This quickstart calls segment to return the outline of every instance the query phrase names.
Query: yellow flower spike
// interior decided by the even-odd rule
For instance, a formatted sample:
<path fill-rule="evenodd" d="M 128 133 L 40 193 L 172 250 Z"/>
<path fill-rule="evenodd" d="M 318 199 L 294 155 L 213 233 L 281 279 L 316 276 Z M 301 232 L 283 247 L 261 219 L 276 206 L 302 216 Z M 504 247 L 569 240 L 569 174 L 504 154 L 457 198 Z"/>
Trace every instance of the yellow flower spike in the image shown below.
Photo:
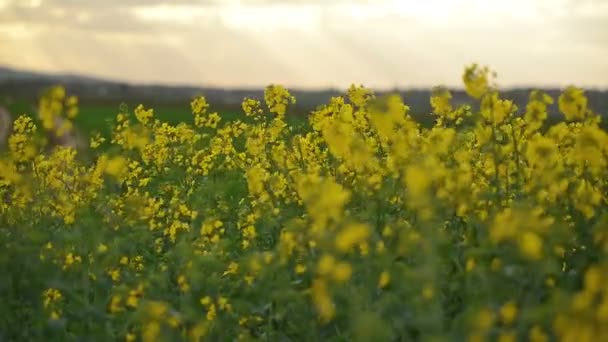
<path fill-rule="evenodd" d="M 101 254 L 105 253 L 108 249 L 107 245 L 106 245 L 102 243 L 100 243 L 97 248 L 97 252 Z"/>
<path fill-rule="evenodd" d="M 135 109 L 135 115 L 138 121 L 144 125 L 147 125 L 153 117 L 153 109 L 148 109 L 146 110 L 142 104 L 139 104 Z"/>
<path fill-rule="evenodd" d="M 543 247 L 543 243 L 541 238 L 535 233 L 531 232 L 524 232 L 519 241 L 519 245 L 520 249 L 524 256 L 528 257 L 530 259 L 534 260 L 538 260 L 542 257 L 543 251 L 542 252 Z"/>
<path fill-rule="evenodd" d="M 222 274 L 222 277 L 224 277 L 231 274 L 235 274 L 238 272 L 239 266 L 236 262 L 231 262 L 228 266 L 227 270 Z"/>
<path fill-rule="evenodd" d="M 549 338 L 547 334 L 542 330 L 542 328 L 537 325 L 534 325 L 530 330 L 528 336 L 530 342 L 548 342 Z"/>
<path fill-rule="evenodd" d="M 96 133 L 91 136 L 89 146 L 93 149 L 95 149 L 101 146 L 106 140 L 106 138 L 102 136 L 98 133 Z"/>
<path fill-rule="evenodd" d="M 122 265 L 128 265 L 129 261 L 129 257 L 127 256 L 122 256 L 120 259 L 119 263 Z"/>
<path fill-rule="evenodd" d="M 390 226 L 386 226 L 382 231 L 382 233 L 383 237 L 388 238 L 392 236 L 393 236 L 393 230 Z"/>
<path fill-rule="evenodd" d="M 120 270 L 118 269 L 111 268 L 106 271 L 107 273 L 114 282 L 116 282 L 120 281 Z"/>
<path fill-rule="evenodd" d="M 339 283 L 344 282 L 349 280 L 352 274 L 352 269 L 351 265 L 347 263 L 342 262 L 337 264 L 336 264 L 333 270 L 332 275 L 334 280 Z"/>
<path fill-rule="evenodd" d="M 472 323 L 475 328 L 480 331 L 484 331 L 484 332 L 490 329 L 494 324 L 495 317 L 493 312 L 491 310 L 487 309 L 481 309 L 477 314 Z"/>
<path fill-rule="evenodd" d="M 232 310 L 232 306 L 229 302 L 228 298 L 221 296 L 219 298 L 218 296 L 217 302 L 219 309 L 224 311 L 231 312 Z"/>
<path fill-rule="evenodd" d="M 441 117 L 447 116 L 453 109 L 450 100 L 452 96 L 449 90 L 443 87 L 437 87 L 433 89 L 432 95 L 430 101 L 431 106 L 434 112 Z"/>
<path fill-rule="evenodd" d="M 354 105 L 360 107 L 366 105 L 367 101 L 373 98 L 373 94 L 371 90 L 364 87 L 353 84 L 349 88 L 347 92 L 350 100 Z"/>
<path fill-rule="evenodd" d="M 185 276 L 183 275 L 179 275 L 177 279 L 178 285 L 180 289 L 180 291 L 186 293 L 190 291 L 190 286 Z"/>
<path fill-rule="evenodd" d="M 481 98 L 488 90 L 489 82 L 488 77 L 490 72 L 488 68 L 480 68 L 477 64 L 473 64 L 470 66 L 465 68 L 462 78 L 465 86 L 465 90 L 468 95 L 477 99 Z"/>
<path fill-rule="evenodd" d="M 412 166 L 407 169 L 405 178 L 405 182 L 409 196 L 414 198 L 418 198 L 424 196 L 429 188 L 431 184 L 431 179 L 427 171 L 420 167 L 416 166 Z"/>
<path fill-rule="evenodd" d="M 422 297 L 427 300 L 430 300 L 434 298 L 435 292 L 433 286 L 429 285 L 427 285 L 423 287 L 422 292 Z"/>
<path fill-rule="evenodd" d="M 207 296 L 200 298 L 200 303 L 204 306 L 208 306 L 212 303 L 212 299 L 208 296 Z"/>
<path fill-rule="evenodd" d="M 466 264 L 465 268 L 467 272 L 470 272 L 474 270 L 476 266 L 476 262 L 475 258 L 467 258 L 466 263 Z"/>
<path fill-rule="evenodd" d="M 601 288 L 604 281 L 606 277 L 602 276 L 602 272 L 598 266 L 591 266 L 586 270 L 584 277 L 584 286 L 585 290 L 591 292 L 589 293 L 594 293 L 598 292 Z"/>
<path fill-rule="evenodd" d="M 268 265 L 269 264 L 273 261 L 274 257 L 274 255 L 270 252 L 265 252 L 264 251 L 263 256 L 264 263 Z"/>
<path fill-rule="evenodd" d="M 112 313 L 117 313 L 123 311 L 124 311 L 124 309 L 122 305 L 122 300 L 121 296 L 117 295 L 113 295 L 111 298 L 110 303 L 108 307 L 109 312 Z"/>
<path fill-rule="evenodd" d="M 167 318 L 167 323 L 170 327 L 174 328 L 178 328 L 181 324 L 181 320 L 179 316 L 174 314 Z"/>
<path fill-rule="evenodd" d="M 354 223 L 349 225 L 344 228 L 336 235 L 335 244 L 337 249 L 342 252 L 347 252 L 351 251 L 353 247 L 362 243 L 369 237 L 370 233 L 370 227 L 364 224 Z"/>
<path fill-rule="evenodd" d="M 142 342 L 154 342 L 158 341 L 158 336 L 160 335 L 161 331 L 161 327 L 158 321 L 150 321 L 143 326 L 142 331 Z"/>
<path fill-rule="evenodd" d="M 596 313 L 596 317 L 598 321 L 602 322 L 602 324 L 608 324 L 608 299 L 604 294 L 604 297 L 601 303 L 597 308 Z"/>
<path fill-rule="evenodd" d="M 333 256 L 326 254 L 319 259 L 319 261 L 317 267 L 317 272 L 321 275 L 325 275 L 330 274 L 333 269 L 335 266 L 335 260 Z"/>
<path fill-rule="evenodd" d="M 192 100 L 190 104 L 193 114 L 198 115 L 204 114 L 207 109 L 209 106 L 204 96 L 199 96 Z"/>
<path fill-rule="evenodd" d="M 49 288 L 43 292 L 43 304 L 46 309 L 51 303 L 61 301 L 63 297 L 61 293 L 58 289 L 53 288 Z"/>
<path fill-rule="evenodd" d="M 189 339 L 189 341 L 194 342 L 200 342 L 203 337 L 207 334 L 208 330 L 208 326 L 207 322 L 199 322 L 191 328 L 188 335 Z"/>
<path fill-rule="evenodd" d="M 279 119 L 280 118 L 284 117 L 287 107 L 289 103 L 295 104 L 295 98 L 283 87 L 279 85 L 270 85 L 265 89 L 264 96 L 265 101 L 271 113 L 275 113 Z"/>
<path fill-rule="evenodd" d="M 568 86 L 564 91 L 559 97 L 558 100 L 559 109 L 564 115 L 567 121 L 581 120 L 585 118 L 587 111 L 587 99 L 582 89 L 572 86 Z"/>
<path fill-rule="evenodd" d="M 104 171 L 108 174 L 115 177 L 120 180 L 122 180 L 128 170 L 127 165 L 127 159 L 121 156 L 117 156 L 108 160 L 107 161 Z"/>
<path fill-rule="evenodd" d="M 501 332 L 498 338 L 498 342 L 513 342 L 517 341 L 517 336 L 515 332 L 511 331 L 503 331 L 505 332 Z"/>
<path fill-rule="evenodd" d="M 313 280 L 311 292 L 313 302 L 316 308 L 322 323 L 326 323 L 332 320 L 335 314 L 335 306 L 330 297 L 328 290 L 327 285 L 325 281 L 320 279 Z"/>
<path fill-rule="evenodd" d="M 214 321 L 217 316 L 216 308 L 215 304 L 210 304 L 207 308 L 207 309 L 206 319 L 209 321 Z"/>
<path fill-rule="evenodd" d="M 513 302 L 506 302 L 500 309 L 500 315 L 502 322 L 506 325 L 510 325 L 515 319 L 517 315 L 518 310 L 516 304 Z"/>
<path fill-rule="evenodd" d="M 492 92 L 487 94 L 482 98 L 480 111 L 482 116 L 487 122 L 493 126 L 499 126 L 505 122 L 513 113 L 517 111 L 517 108 L 512 101 L 500 99 L 498 92 Z"/>
<path fill-rule="evenodd" d="M 589 309 L 594 303 L 593 302 L 594 298 L 592 293 L 585 291 L 581 292 L 579 292 L 574 295 L 572 299 L 572 306 L 573 310 L 578 312 L 582 312 Z"/>
<path fill-rule="evenodd" d="M 391 279 L 389 272 L 385 271 L 383 271 L 380 275 L 379 279 L 378 280 L 378 287 L 382 289 L 387 287 L 390 283 Z"/>

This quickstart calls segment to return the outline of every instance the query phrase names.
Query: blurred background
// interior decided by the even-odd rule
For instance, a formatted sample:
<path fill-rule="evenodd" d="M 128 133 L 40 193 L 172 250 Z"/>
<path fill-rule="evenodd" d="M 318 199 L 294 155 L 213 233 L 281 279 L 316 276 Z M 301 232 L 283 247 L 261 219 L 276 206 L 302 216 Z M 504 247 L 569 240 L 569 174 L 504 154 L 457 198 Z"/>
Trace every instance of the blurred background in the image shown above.
<path fill-rule="evenodd" d="M 424 115 L 430 111 L 428 100 L 431 87 L 444 85 L 453 89 L 455 103 L 465 103 L 469 100 L 460 89 L 463 66 L 476 62 L 497 71 L 497 82 L 506 95 L 523 106 L 530 88 L 542 88 L 555 97 L 563 87 L 572 84 L 585 88 L 592 107 L 598 112 L 608 111 L 608 0 L 255 0 L 0 0 L 0 104 L 15 112 L 31 112 L 42 89 L 54 84 L 63 84 L 69 93 L 81 97 L 81 124 L 93 127 L 102 124 L 101 118 L 115 115 L 120 103 L 149 105 L 171 120 L 186 120 L 189 116 L 189 99 L 203 93 L 215 108 L 225 112 L 237 112 L 244 96 L 261 97 L 264 86 L 275 83 L 287 86 L 299 100 L 292 113 L 304 114 L 356 82 L 380 91 L 399 91 L 415 112 Z"/>

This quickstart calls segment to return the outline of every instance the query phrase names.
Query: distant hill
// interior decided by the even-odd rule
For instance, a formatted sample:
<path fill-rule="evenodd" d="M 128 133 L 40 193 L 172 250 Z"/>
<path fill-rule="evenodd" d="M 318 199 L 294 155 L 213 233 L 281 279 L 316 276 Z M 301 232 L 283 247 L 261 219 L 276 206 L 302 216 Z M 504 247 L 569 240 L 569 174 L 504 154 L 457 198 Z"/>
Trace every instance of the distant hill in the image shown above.
<path fill-rule="evenodd" d="M 0 66 L 0 82 L 16 81 L 39 80 L 49 80 L 54 82 L 58 81 L 73 82 L 88 82 L 92 83 L 99 82 L 109 82 L 99 78 L 90 77 L 76 74 L 64 73 L 58 73 L 58 74 L 38 72 L 33 71 L 21 70 Z"/>
<path fill-rule="evenodd" d="M 160 103 L 167 104 L 189 102 L 194 96 L 205 95 L 214 108 L 238 108 L 244 97 L 263 98 L 263 89 L 228 89 L 188 86 L 146 85 L 115 81 L 74 74 L 55 74 L 18 70 L 4 67 L 0 67 L 0 100 L 8 98 L 25 100 L 34 102 L 45 88 L 57 84 L 65 86 L 68 92 L 78 96 L 82 102 L 97 103 L 119 103 L 124 101 L 145 103 L 151 105 Z M 306 113 L 329 100 L 331 96 L 336 96 L 343 93 L 334 89 L 328 89 L 312 91 L 308 90 L 289 89 L 297 99 L 297 103 L 293 110 L 298 113 Z M 431 93 L 431 89 L 397 89 L 414 113 L 421 114 L 426 114 L 430 112 L 429 97 Z M 588 90 L 587 94 L 590 106 L 597 112 L 608 116 L 608 91 Z M 502 93 L 505 98 L 512 99 L 520 108 L 524 108 L 531 89 L 527 88 L 519 89 L 503 89 Z M 452 89 L 453 100 L 454 104 L 474 103 L 462 89 Z M 555 99 L 560 95 L 560 89 L 543 89 Z M 550 107 L 550 115 L 558 114 L 557 105 Z"/>

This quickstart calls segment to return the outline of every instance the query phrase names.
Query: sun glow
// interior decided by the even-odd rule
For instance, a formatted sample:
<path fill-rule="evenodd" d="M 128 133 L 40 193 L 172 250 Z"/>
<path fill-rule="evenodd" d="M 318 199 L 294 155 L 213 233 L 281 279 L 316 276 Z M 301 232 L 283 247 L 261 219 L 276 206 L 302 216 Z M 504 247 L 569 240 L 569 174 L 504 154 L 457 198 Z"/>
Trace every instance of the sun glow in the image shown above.
<path fill-rule="evenodd" d="M 292 30 L 310 31 L 318 27 L 320 20 L 319 10 L 313 6 L 300 6 L 296 10 L 289 6 L 276 5 L 274 6 L 230 6 L 225 8 L 220 11 L 220 16 L 221 20 L 227 27 L 237 29 L 253 30 L 257 31 L 262 30 L 293 29 Z"/>

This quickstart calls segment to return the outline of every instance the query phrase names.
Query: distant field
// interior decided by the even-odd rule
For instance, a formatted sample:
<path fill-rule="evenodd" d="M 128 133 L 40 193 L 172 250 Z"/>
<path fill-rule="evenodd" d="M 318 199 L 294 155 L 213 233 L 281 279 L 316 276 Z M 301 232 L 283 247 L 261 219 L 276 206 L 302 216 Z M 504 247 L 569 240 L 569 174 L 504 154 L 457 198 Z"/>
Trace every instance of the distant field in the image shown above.
<path fill-rule="evenodd" d="M 99 103 L 85 102 L 79 104 L 79 113 L 75 121 L 78 128 L 81 132 L 87 136 L 94 132 L 99 132 L 107 136 L 111 131 L 112 123 L 120 109 L 121 104 Z M 143 103 L 146 108 L 153 108 L 155 118 L 174 125 L 183 122 L 193 124 L 193 116 L 188 102 L 184 100 L 184 103 L 173 103 L 149 104 Z M 6 104 L 0 104 L 6 106 L 11 113 L 15 116 L 22 114 L 27 114 L 34 117 L 34 105 L 24 100 L 19 100 Z M 238 108 L 214 108 L 212 103 L 210 111 L 216 111 L 221 115 L 222 120 L 231 121 L 243 117 L 242 111 Z M 287 118 L 287 122 L 293 127 L 298 127 L 306 122 L 304 115 L 292 115 Z M 127 102 L 126 105 L 130 113 L 133 113 L 133 109 L 140 103 L 134 102 Z"/>

